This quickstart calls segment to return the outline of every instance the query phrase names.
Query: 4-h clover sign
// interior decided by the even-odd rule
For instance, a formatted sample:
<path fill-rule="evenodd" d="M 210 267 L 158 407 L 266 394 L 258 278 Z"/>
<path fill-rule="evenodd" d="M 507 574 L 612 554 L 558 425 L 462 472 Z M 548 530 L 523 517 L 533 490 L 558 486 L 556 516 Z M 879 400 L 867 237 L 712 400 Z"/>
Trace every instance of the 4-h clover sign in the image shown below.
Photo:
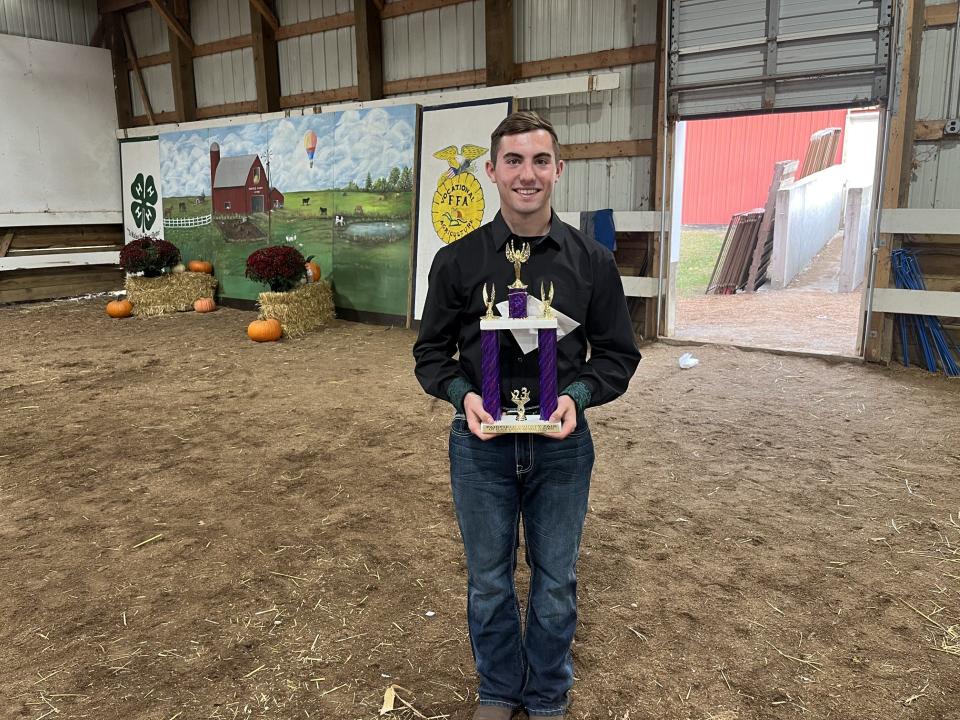
<path fill-rule="evenodd" d="M 138 173 L 130 187 L 131 193 L 134 199 L 130 207 L 135 224 L 144 231 L 150 231 L 157 217 L 155 206 L 159 198 L 154 179 L 152 175 L 147 175 L 145 179 L 143 173 Z"/>

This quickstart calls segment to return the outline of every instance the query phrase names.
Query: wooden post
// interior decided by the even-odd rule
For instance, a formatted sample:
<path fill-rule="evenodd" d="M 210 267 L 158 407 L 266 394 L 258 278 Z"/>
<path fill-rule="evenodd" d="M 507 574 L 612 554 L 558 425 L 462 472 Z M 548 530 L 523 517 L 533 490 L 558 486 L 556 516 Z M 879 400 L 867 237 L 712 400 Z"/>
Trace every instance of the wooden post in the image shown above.
<path fill-rule="evenodd" d="M 510 85 L 517 80 L 517 65 L 514 60 L 513 51 L 514 39 L 513 0 L 485 0 L 485 36 L 486 58 L 486 86 Z"/>
<path fill-rule="evenodd" d="M 903 207 L 907 205 L 912 165 L 920 59 L 925 6 L 923 0 L 905 0 L 903 12 L 904 32 L 903 54 L 899 68 L 899 106 L 894 108 L 890 129 L 886 170 L 881 191 L 881 207 L 885 209 Z M 864 356 L 867 361 L 888 363 L 892 357 L 893 335 L 893 315 L 873 312 L 867 334 Z M 893 235 L 880 235 L 874 282 L 874 288 L 889 288 L 891 281 L 891 251 L 899 244 Z M 891 37 L 891 43 L 895 46 L 897 39 Z"/>
<path fill-rule="evenodd" d="M 176 117 L 179 122 L 191 121 L 196 119 L 196 94 L 193 59 L 191 50 L 183 41 L 180 35 L 172 29 L 168 29 L 168 42 L 170 50 L 170 65 Z M 176 0 L 173 9 L 174 16 L 183 26 L 190 27 L 189 4 L 188 0 Z"/>
<path fill-rule="evenodd" d="M 653 124 L 656 135 L 656 162 L 651 164 L 654 185 L 653 210 L 659 211 L 670 206 L 670 179 L 672 175 L 672 142 L 674 133 L 669 123 L 664 120 L 664 109 L 666 105 L 666 85 L 664 77 L 664 55 L 669 38 L 666 37 L 664 30 L 666 15 L 669 11 L 668 0 L 658 0 L 657 50 L 657 92 L 654 104 L 656 115 Z M 669 294 L 662 285 L 658 291 L 661 298 L 659 317 L 657 311 L 657 297 L 647 298 L 644 322 L 644 340 L 659 338 L 661 318 L 666 317 L 666 304 L 669 300 Z M 652 243 L 652 252 L 648 266 L 648 273 L 659 275 L 662 255 L 669 259 L 669 244 L 675 232 L 679 236 L 680 228 L 672 228 Z M 665 176 L 667 181 L 666 187 L 664 183 Z"/>
<path fill-rule="evenodd" d="M 265 0 L 259 0 L 258 5 L 250 3 L 251 32 L 253 39 L 253 53 L 257 101 L 257 112 L 266 113 L 280 110 L 280 81 L 278 51 L 276 37 L 276 32 L 270 19 L 264 14 L 265 10 L 271 13 L 271 17 L 276 17 L 272 13 L 272 3 L 267 4 Z"/>
<path fill-rule="evenodd" d="M 132 117 L 129 72 L 127 65 L 126 47 L 120 26 L 118 13 L 112 13 L 104 17 L 106 25 L 106 34 L 110 48 L 114 78 L 118 125 L 122 128 L 128 128 L 132 126 Z"/>
<path fill-rule="evenodd" d="M 354 0 L 354 20 L 355 24 L 357 71 L 359 100 L 374 100 L 383 98 L 382 24 L 380 15 L 374 0 Z"/>
<path fill-rule="evenodd" d="M 128 58 L 133 65 L 134 75 L 145 111 L 147 117 L 150 124 L 154 124 L 153 112 L 143 78 L 136 53 L 134 48 L 125 16 L 119 13 L 118 17 L 124 44 Z"/>

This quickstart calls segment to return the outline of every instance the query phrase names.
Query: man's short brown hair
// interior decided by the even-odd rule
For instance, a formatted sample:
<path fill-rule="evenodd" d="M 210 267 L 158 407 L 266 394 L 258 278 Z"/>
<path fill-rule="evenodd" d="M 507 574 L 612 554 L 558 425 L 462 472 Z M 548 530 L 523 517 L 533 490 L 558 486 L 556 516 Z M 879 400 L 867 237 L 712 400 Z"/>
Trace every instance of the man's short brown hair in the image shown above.
<path fill-rule="evenodd" d="M 551 123 L 534 111 L 515 111 L 508 116 L 496 127 L 491 136 L 491 161 L 495 167 L 498 157 L 500 141 L 504 136 L 521 134 L 538 130 L 546 130 L 552 138 L 555 161 L 560 161 L 560 149 L 557 134 Z"/>

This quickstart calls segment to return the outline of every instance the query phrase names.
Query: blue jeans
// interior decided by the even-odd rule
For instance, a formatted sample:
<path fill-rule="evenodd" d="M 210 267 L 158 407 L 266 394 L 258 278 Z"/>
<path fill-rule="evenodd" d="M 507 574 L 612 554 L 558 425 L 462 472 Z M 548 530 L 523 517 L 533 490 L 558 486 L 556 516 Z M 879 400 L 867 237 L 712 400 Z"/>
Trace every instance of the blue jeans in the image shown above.
<path fill-rule="evenodd" d="M 594 451 L 589 429 L 582 416 L 572 436 L 560 441 L 536 435 L 503 435 L 485 442 L 472 435 L 463 416 L 456 416 L 452 425 L 449 446 L 453 498 L 465 550 L 468 575 L 468 626 L 479 679 L 479 703 L 526 709 L 528 713 L 559 715 L 566 711 L 569 690 L 573 683 L 573 664 L 570 650 L 576 626 L 576 565 L 587 506 Z M 514 578 L 521 518 L 531 577 L 524 632 L 522 626 Z"/>

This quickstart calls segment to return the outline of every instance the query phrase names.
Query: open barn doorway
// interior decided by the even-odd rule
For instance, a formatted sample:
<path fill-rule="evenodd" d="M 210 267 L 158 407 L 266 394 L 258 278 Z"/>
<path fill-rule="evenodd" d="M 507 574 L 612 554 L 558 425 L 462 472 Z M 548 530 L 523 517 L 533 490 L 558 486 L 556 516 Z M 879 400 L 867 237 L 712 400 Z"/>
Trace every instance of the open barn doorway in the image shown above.
<path fill-rule="evenodd" d="M 768 114 L 679 122 L 675 150 L 674 223 L 680 225 L 671 263 L 672 288 L 667 334 L 678 339 L 848 356 L 857 356 L 868 264 L 881 112 L 875 107 Z"/>

